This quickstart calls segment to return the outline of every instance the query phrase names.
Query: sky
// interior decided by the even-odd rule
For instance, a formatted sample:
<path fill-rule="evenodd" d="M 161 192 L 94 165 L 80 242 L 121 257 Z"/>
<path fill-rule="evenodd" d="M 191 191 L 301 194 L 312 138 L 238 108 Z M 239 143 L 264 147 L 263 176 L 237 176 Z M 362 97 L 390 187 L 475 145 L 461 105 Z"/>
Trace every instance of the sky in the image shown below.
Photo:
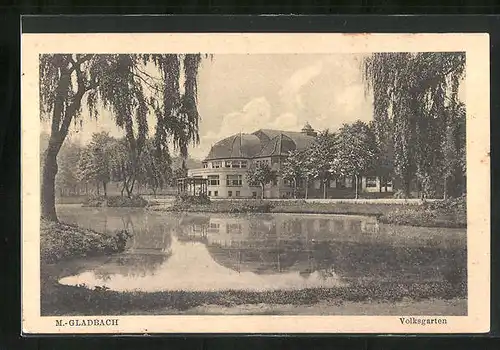
<path fill-rule="evenodd" d="M 362 56 L 350 54 L 319 55 L 309 54 L 291 54 L 239 55 L 216 55 L 203 61 L 199 71 L 198 90 L 198 107 L 201 118 L 199 130 L 200 144 L 189 148 L 190 156 L 202 160 L 208 153 L 212 145 L 219 140 L 237 133 L 250 133 L 262 128 L 270 128 L 291 131 L 300 131 L 307 121 L 315 130 L 335 130 L 343 124 L 359 120 L 367 121 L 372 119 L 372 96 L 366 95 L 361 70 Z M 102 110 L 97 120 L 91 120 L 84 108 L 82 127 L 73 128 L 71 135 L 74 140 L 87 144 L 93 132 L 106 131 L 117 138 L 124 133 L 116 127 L 108 111 Z M 155 128 L 152 122 L 150 128 L 151 134 Z"/>

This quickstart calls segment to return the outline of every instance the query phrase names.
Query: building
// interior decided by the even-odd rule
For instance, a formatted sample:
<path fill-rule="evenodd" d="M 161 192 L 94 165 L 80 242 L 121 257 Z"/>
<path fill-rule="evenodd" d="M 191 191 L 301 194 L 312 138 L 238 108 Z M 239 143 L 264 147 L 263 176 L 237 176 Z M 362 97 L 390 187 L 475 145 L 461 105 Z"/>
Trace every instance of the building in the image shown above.
<path fill-rule="evenodd" d="M 204 179 L 208 185 L 199 191 L 193 188 L 188 191 L 195 193 L 202 191 L 212 198 L 260 198 L 262 189 L 249 184 L 246 178 L 247 169 L 253 164 L 268 164 L 272 170 L 278 173 L 281 165 L 288 156 L 290 151 L 297 150 L 303 150 L 310 146 L 317 135 L 316 131 L 307 123 L 300 132 L 265 129 L 260 129 L 251 134 L 239 133 L 221 140 L 213 145 L 203 163 L 203 168 L 188 170 L 188 179 Z M 291 198 L 293 194 L 293 185 L 279 177 L 275 182 L 266 186 L 264 192 L 264 198 Z M 339 179 L 329 182 L 328 187 L 337 191 L 329 190 L 330 195 L 352 192 L 353 185 L 351 179 Z M 360 189 L 367 192 L 371 191 L 376 192 L 386 191 L 386 183 L 382 185 L 377 177 L 362 177 Z M 309 182 L 308 191 L 308 197 L 313 198 L 323 197 L 322 187 L 319 179 Z M 299 190 L 300 197 L 305 191 L 303 183 Z"/>

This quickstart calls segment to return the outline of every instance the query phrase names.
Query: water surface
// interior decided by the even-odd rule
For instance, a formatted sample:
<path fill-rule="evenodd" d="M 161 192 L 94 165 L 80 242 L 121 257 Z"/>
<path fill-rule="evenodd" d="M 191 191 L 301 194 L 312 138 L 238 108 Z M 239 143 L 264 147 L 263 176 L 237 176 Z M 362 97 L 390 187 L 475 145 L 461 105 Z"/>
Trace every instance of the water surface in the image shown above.
<path fill-rule="evenodd" d="M 253 214 L 237 215 L 190 213 L 180 214 L 151 212 L 141 209 L 119 208 L 84 208 L 73 205 L 62 205 L 57 207 L 61 221 L 104 232 L 112 233 L 125 228 L 133 235 L 125 252 L 110 257 L 105 261 L 92 268 L 61 279 L 60 283 L 70 285 L 84 284 L 90 288 L 98 286 L 120 291 L 162 291 L 183 290 L 187 291 L 246 290 L 262 291 L 279 289 L 286 290 L 342 286 L 354 281 L 365 280 L 381 282 L 444 282 L 459 286 L 466 278 L 466 229 L 426 228 L 382 225 L 373 217 L 299 214 Z"/>

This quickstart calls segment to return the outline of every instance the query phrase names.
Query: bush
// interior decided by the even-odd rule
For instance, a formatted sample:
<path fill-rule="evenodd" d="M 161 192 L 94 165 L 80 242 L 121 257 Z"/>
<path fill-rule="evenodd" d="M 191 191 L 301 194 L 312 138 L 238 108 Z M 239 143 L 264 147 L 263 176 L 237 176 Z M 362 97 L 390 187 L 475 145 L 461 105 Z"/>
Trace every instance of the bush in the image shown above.
<path fill-rule="evenodd" d="M 176 205 L 206 205 L 211 203 L 210 199 L 207 195 L 203 194 L 197 195 L 196 196 L 187 194 L 183 194 L 176 196 L 174 203 Z"/>
<path fill-rule="evenodd" d="M 394 192 L 393 197 L 393 198 L 400 199 L 406 199 L 409 197 L 403 192 L 405 191 L 399 190 L 398 190 Z"/>
<path fill-rule="evenodd" d="M 231 213 L 269 213 L 273 207 L 272 202 L 258 201 L 234 201 L 229 204 L 229 208 L 228 212 Z"/>
<path fill-rule="evenodd" d="M 109 197 L 101 196 L 89 196 L 82 206 L 89 207 L 146 207 L 148 203 L 145 199 L 139 196 L 135 195 L 131 197 L 121 196 L 107 196 Z"/>
<path fill-rule="evenodd" d="M 110 207 L 146 207 L 148 203 L 145 199 L 139 196 L 136 195 L 131 197 L 120 196 L 116 196 L 108 197 L 107 202 L 107 206 Z"/>
<path fill-rule="evenodd" d="M 109 235 L 71 225 L 43 220 L 41 220 L 40 241 L 41 257 L 41 261 L 47 263 L 54 263 L 64 259 L 71 258 L 114 253 L 124 251 L 127 241 L 131 235 L 125 230 L 119 231 L 114 235 Z"/>

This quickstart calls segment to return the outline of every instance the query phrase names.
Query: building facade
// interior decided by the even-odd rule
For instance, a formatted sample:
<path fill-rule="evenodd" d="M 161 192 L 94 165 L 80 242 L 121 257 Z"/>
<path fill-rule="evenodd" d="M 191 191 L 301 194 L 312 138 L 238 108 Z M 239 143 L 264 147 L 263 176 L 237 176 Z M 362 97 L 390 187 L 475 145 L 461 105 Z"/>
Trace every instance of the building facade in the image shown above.
<path fill-rule="evenodd" d="M 188 178 L 207 179 L 207 193 L 210 198 L 260 198 L 262 194 L 260 186 L 251 186 L 246 179 L 247 169 L 254 164 L 268 164 L 272 170 L 278 174 L 281 166 L 288 156 L 290 151 L 303 150 L 309 147 L 314 140 L 317 134 L 310 125 L 306 124 L 301 132 L 264 129 L 258 130 L 251 134 L 240 133 L 221 140 L 213 145 L 203 163 L 203 169 L 188 169 Z M 292 198 L 294 191 L 292 184 L 277 176 L 276 181 L 264 187 L 264 198 Z M 392 191 L 392 184 L 382 183 L 378 177 L 363 177 L 359 187 L 361 191 L 370 192 Z M 354 186 L 351 178 L 337 179 L 328 183 L 328 191 L 333 195 L 352 190 Z M 319 179 L 308 183 L 308 198 L 315 198 L 322 197 L 324 192 L 323 186 Z M 305 193 L 305 184 L 299 184 L 298 192 L 301 198 Z"/>

